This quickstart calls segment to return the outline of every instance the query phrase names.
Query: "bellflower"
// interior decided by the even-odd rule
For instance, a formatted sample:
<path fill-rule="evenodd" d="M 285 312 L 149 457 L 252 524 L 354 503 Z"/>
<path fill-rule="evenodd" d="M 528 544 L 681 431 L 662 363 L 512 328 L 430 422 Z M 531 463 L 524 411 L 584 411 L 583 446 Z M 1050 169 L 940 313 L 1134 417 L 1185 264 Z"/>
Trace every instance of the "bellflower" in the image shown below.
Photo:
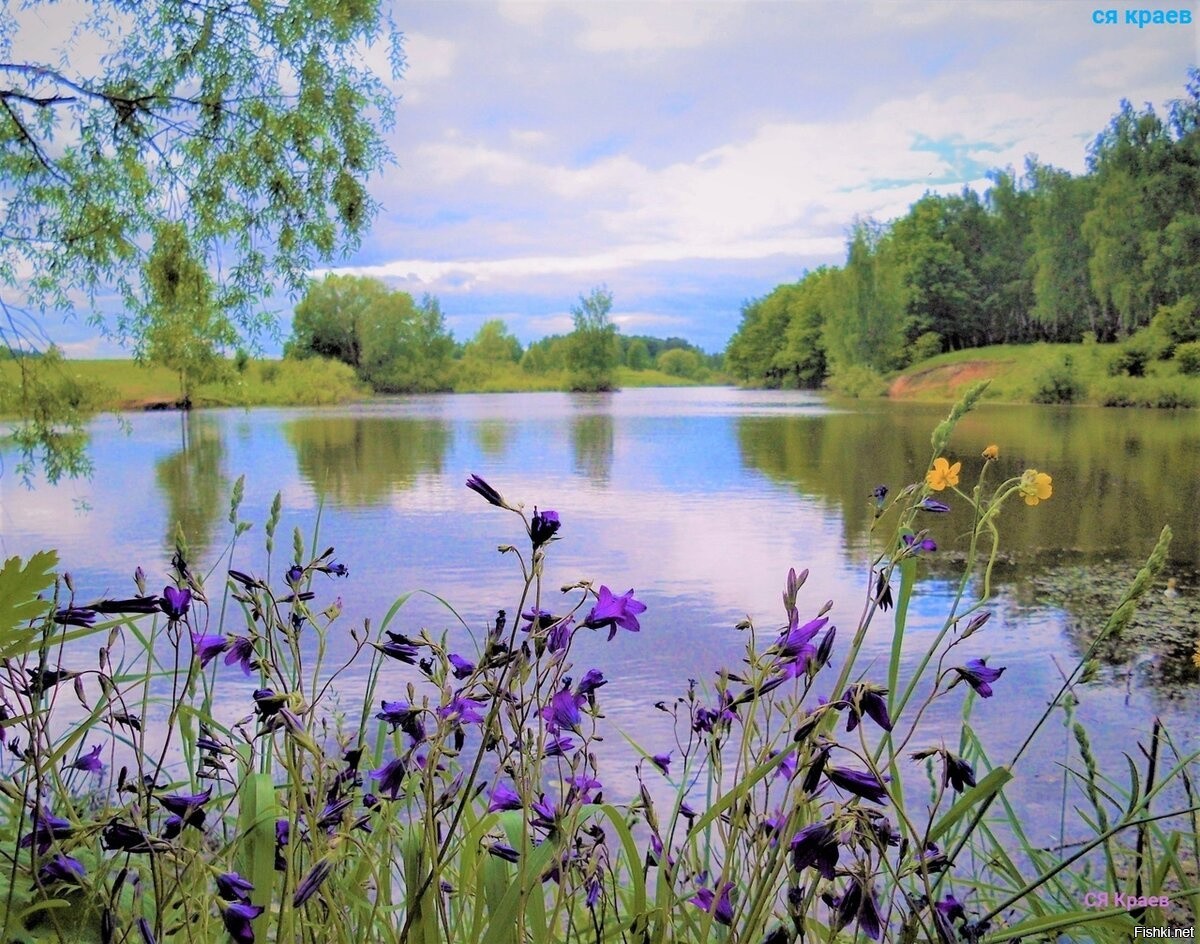
<path fill-rule="evenodd" d="M 300 882 L 294 895 L 293 906 L 300 907 L 315 894 L 332 871 L 332 862 L 326 859 L 321 859 L 316 864 Z"/>
<path fill-rule="evenodd" d="M 40 884 L 47 885 L 58 882 L 79 885 L 86 872 L 84 865 L 78 860 L 70 856 L 59 853 L 43 863 L 38 872 L 37 879 Z"/>
<path fill-rule="evenodd" d="M 255 653 L 253 642 L 249 637 L 233 637 L 228 651 L 223 662 L 228 666 L 237 663 L 241 665 L 244 675 L 249 677 L 255 665 L 254 661 Z"/>
<path fill-rule="evenodd" d="M 448 659 L 451 665 L 454 677 L 459 680 L 463 680 L 471 676 L 475 670 L 475 664 L 456 654 L 449 654 Z"/>
<path fill-rule="evenodd" d="M 254 690 L 252 697 L 256 705 L 256 712 L 262 720 L 268 719 L 279 713 L 288 702 L 288 694 L 277 694 L 274 690 L 267 688 Z"/>
<path fill-rule="evenodd" d="M 464 697 L 456 693 L 447 704 L 438 708 L 436 712 L 439 718 L 453 722 L 458 725 L 473 723 L 482 723 L 485 719 L 479 710 L 487 703 L 481 698 Z"/>
<path fill-rule="evenodd" d="M 960 757 L 947 752 L 944 754 L 943 787 L 949 784 L 955 792 L 962 793 L 968 787 L 974 787 L 976 783 L 974 772 L 970 764 Z"/>
<path fill-rule="evenodd" d="M 415 665 L 418 655 L 417 644 L 404 635 L 387 631 L 386 634 L 389 638 L 389 642 L 383 644 L 371 643 L 375 648 L 383 654 L 409 665 Z"/>
<path fill-rule="evenodd" d="M 249 902 L 249 897 L 254 888 L 252 883 L 235 872 L 220 873 L 216 878 L 216 882 L 219 896 L 226 901 L 236 901 Z"/>
<path fill-rule="evenodd" d="M 995 669 L 987 667 L 985 659 L 975 659 L 968 661 L 964 667 L 953 667 L 959 675 L 959 680 L 965 680 L 981 698 L 990 698 L 993 694 L 991 683 L 997 681 L 1007 667 Z"/>
<path fill-rule="evenodd" d="M 590 669 L 585 674 L 576 687 L 577 694 L 584 697 L 591 696 L 598 688 L 608 684 L 601 671 L 596 669 Z"/>
<path fill-rule="evenodd" d="M 102 749 L 102 745 L 95 745 L 88 753 L 79 757 L 76 761 L 69 765 L 72 768 L 86 772 L 99 773 L 102 769 L 102 764 L 100 760 L 100 754 Z"/>
<path fill-rule="evenodd" d="M 91 607 L 68 607 L 56 611 L 53 616 L 53 621 L 64 626 L 90 627 L 95 622 L 97 615 Z"/>
<path fill-rule="evenodd" d="M 536 505 L 530 526 L 530 534 L 533 546 L 535 551 L 552 538 L 559 531 L 561 524 L 558 514 L 553 511 L 538 512 Z"/>
<path fill-rule="evenodd" d="M 826 767 L 825 776 L 831 783 L 845 791 L 874 802 L 882 802 L 887 796 L 886 788 L 876 775 L 870 772 L 837 767 Z"/>
<path fill-rule="evenodd" d="M 793 868 L 798 872 L 807 867 L 814 867 L 819 874 L 828 879 L 833 879 L 839 855 L 839 847 L 832 823 L 815 823 L 799 831 L 791 840 L 790 847 L 792 854 Z"/>
<path fill-rule="evenodd" d="M 397 757 L 380 768 L 372 771 L 370 775 L 372 779 L 379 781 L 379 791 L 388 794 L 390 799 L 397 800 L 406 772 L 406 767 L 402 758 Z"/>
<path fill-rule="evenodd" d="M 101 839 L 102 848 L 112 851 L 120 851 L 132 853 L 145 853 L 150 852 L 152 848 L 151 839 L 144 832 L 128 824 L 117 821 L 113 821 L 102 830 Z"/>
<path fill-rule="evenodd" d="M 857 683 L 847 692 L 846 699 L 849 704 L 848 721 L 846 731 L 851 732 L 856 728 L 863 713 L 867 714 L 883 730 L 890 732 L 893 727 L 883 695 L 887 695 L 887 691 L 864 683 Z"/>
<path fill-rule="evenodd" d="M 645 611 L 647 606 L 633 598 L 635 590 L 631 589 L 621 596 L 614 595 L 608 587 L 602 585 L 598 594 L 597 601 L 583 623 L 590 628 L 601 628 L 606 626 L 610 628 L 609 641 L 615 637 L 618 627 L 633 632 L 640 632 L 640 625 L 636 615 Z"/>
<path fill-rule="evenodd" d="M 886 497 L 889 491 L 887 486 L 882 484 L 875 487 L 872 492 L 872 497 L 874 501 L 874 517 L 878 518 L 884 513 Z"/>
<path fill-rule="evenodd" d="M 137 614 L 146 615 L 160 612 L 160 598 L 153 596 L 143 596 L 133 598 L 116 600 L 101 600 L 89 605 L 89 608 L 99 614 L 108 614 L 131 615 Z"/>
<path fill-rule="evenodd" d="M 236 944 L 254 944 L 254 932 L 251 922 L 264 912 L 264 907 L 238 901 L 222 907 L 222 919 L 226 929 Z"/>
<path fill-rule="evenodd" d="M 187 614 L 192 598 L 190 590 L 186 589 L 181 590 L 176 587 L 166 586 L 159 604 L 161 609 L 171 622 L 175 622 L 181 619 Z"/>
<path fill-rule="evenodd" d="M 902 539 L 906 548 L 911 550 L 914 554 L 922 552 L 933 552 L 937 550 L 937 544 L 930 538 L 925 538 L 918 541 L 912 534 L 905 534 Z"/>
<path fill-rule="evenodd" d="M 402 727 L 420 711 L 405 701 L 392 701 L 382 700 L 381 704 L 382 710 L 376 714 L 375 718 L 391 725 L 393 732 L 398 727 Z"/>
<path fill-rule="evenodd" d="M 298 565 L 294 565 L 286 572 L 286 579 L 289 585 L 295 586 L 300 583 L 304 576 L 304 569 Z"/>
<path fill-rule="evenodd" d="M 932 498 L 926 498 L 916 507 L 921 511 L 939 514 L 949 513 L 950 507 L 948 504 Z"/>
<path fill-rule="evenodd" d="M 557 734 L 563 729 L 578 729 L 582 719 L 580 708 L 580 697 L 566 689 L 556 693 L 551 699 L 550 704 L 541 709 L 541 715 L 547 722 L 546 726 L 548 731 L 553 734 Z"/>
<path fill-rule="evenodd" d="M 522 805 L 521 799 L 514 789 L 497 781 L 492 791 L 489 801 L 488 812 L 508 811 L 521 809 Z"/>
<path fill-rule="evenodd" d="M 516 863 L 519 859 L 519 854 L 517 850 L 506 843 L 497 841 L 492 843 L 488 847 L 488 852 L 510 863 Z"/>
<path fill-rule="evenodd" d="M 836 907 L 834 926 L 839 931 L 852 921 L 857 921 L 859 929 L 872 940 L 880 940 L 882 932 L 882 921 L 873 892 L 864 888 L 860 879 L 852 876 L 845 892 L 840 898 L 834 900 Z"/>
<path fill-rule="evenodd" d="M 733 909 L 730 894 L 734 883 L 726 883 L 723 887 L 719 896 L 711 889 L 704 887 L 699 888 L 696 894 L 689 901 L 704 911 L 711 913 L 716 922 L 725 926 L 731 926 L 733 919 Z"/>
<path fill-rule="evenodd" d="M 564 736 L 549 738 L 545 743 L 544 754 L 545 757 L 562 756 L 574 749 L 574 742 L 570 737 Z"/>
<path fill-rule="evenodd" d="M 507 508 L 508 506 L 500 494 L 484 480 L 476 474 L 472 474 L 466 482 L 467 487 L 478 494 L 491 504 L 498 507 Z"/>
<path fill-rule="evenodd" d="M 652 764 L 657 768 L 665 775 L 669 775 L 669 768 L 671 760 L 671 752 L 653 755 L 650 759 Z"/>
<path fill-rule="evenodd" d="M 891 587 L 889 582 L 886 577 L 885 573 L 882 569 L 877 576 L 875 591 L 876 600 L 880 609 L 886 612 L 894 606 L 894 601 Z"/>
<path fill-rule="evenodd" d="M 198 829 L 203 827 L 205 816 L 202 806 L 211 798 L 212 788 L 210 787 L 203 792 L 196 794 L 172 794 L 158 797 L 159 802 L 168 812 L 178 816 L 188 824 Z"/>
<path fill-rule="evenodd" d="M 196 656 L 200 663 L 201 668 L 206 667 L 212 660 L 226 651 L 230 645 L 229 637 L 222 635 L 206 635 L 201 633 L 191 632 L 191 639 Z"/>
<path fill-rule="evenodd" d="M 149 920 L 144 917 L 139 917 L 135 923 L 141 937 L 143 944 L 157 944 Z"/>

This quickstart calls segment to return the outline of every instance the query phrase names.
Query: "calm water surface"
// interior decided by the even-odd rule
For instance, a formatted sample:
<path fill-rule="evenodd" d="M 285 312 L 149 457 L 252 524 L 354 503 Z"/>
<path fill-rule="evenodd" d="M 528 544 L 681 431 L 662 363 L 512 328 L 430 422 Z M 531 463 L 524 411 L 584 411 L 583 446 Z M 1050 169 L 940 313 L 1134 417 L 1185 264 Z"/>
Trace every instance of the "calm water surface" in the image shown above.
<path fill-rule="evenodd" d="M 25 489 L 13 478 L 11 455 L 0 478 L 0 550 L 7 556 L 56 546 L 83 599 L 131 593 L 131 571 L 141 563 L 155 585 L 165 582 L 175 521 L 182 523 L 195 561 L 214 568 L 229 542 L 228 499 L 234 478 L 247 476 L 241 518 L 257 523 L 238 543 L 233 565 L 248 571 L 265 567 L 262 526 L 276 491 L 284 497 L 275 568 L 289 558 L 292 528 L 331 546 L 352 571 L 348 581 L 317 581 L 318 604 L 341 594 L 347 603 L 334 649 L 348 652 L 350 627 L 382 616 L 399 593 L 419 587 L 454 603 L 468 624 L 480 630 L 499 608 L 515 610 L 520 574 L 496 546 L 525 543 L 515 518 L 489 506 L 462 485 L 477 472 L 511 499 L 559 511 L 564 529 L 549 558 L 547 588 L 591 578 L 620 592 L 632 586 L 648 606 L 641 634 L 586 638 L 576 651 L 578 668 L 601 667 L 612 681 L 602 694 L 609 722 L 654 752 L 672 747 L 669 719 L 650 706 L 741 658 L 746 638 L 731 627 L 748 614 L 766 636 L 783 622 L 780 594 L 788 566 L 812 571 L 799 605 L 813 613 L 829 598 L 848 638 L 863 603 L 871 541 L 868 496 L 877 483 L 896 489 L 921 477 L 929 457 L 929 434 L 946 407 L 881 403 L 837 405 L 811 394 L 702 388 L 635 390 L 612 395 L 518 394 L 421 397 L 337 408 L 127 415 L 128 434 L 109 416 L 92 426 L 93 480 Z M 1090 725 L 1100 754 L 1123 779 L 1122 751 L 1134 752 L 1153 715 L 1161 716 L 1182 746 L 1197 747 L 1198 680 L 1189 655 L 1200 626 L 1200 418 L 1196 414 L 992 405 L 961 422 L 950 448 L 964 463 L 964 485 L 973 482 L 988 442 L 1000 445 L 999 477 L 1037 466 L 1054 475 L 1054 499 L 1036 508 L 1010 504 L 1000 520 L 1005 559 L 997 571 L 997 616 L 964 655 L 1008 666 L 994 699 L 978 704 L 972 721 L 999 763 L 1021 742 L 1021 721 L 1040 714 L 1080 650 L 1080 641 L 1150 551 L 1163 523 L 1175 529 L 1170 566 L 1183 594 L 1167 602 L 1156 587 L 1152 606 L 1172 631 L 1113 652 L 1100 680 L 1080 691 L 1079 716 Z M 945 611 L 968 517 L 957 513 L 929 520 L 941 551 L 923 567 L 906 646 L 910 670 Z M 1013 795 L 1049 835 L 1057 814 L 1064 731 L 1055 719 L 1018 776 Z M 397 630 L 452 629 L 455 621 L 430 597 L 416 597 L 401 611 Z M 925 741 L 958 741 L 958 690 L 931 713 Z M 872 627 L 870 677 L 885 678 L 889 618 Z M 405 666 L 388 666 L 383 696 L 399 698 Z M 340 688 L 352 703 L 364 676 L 350 672 Z M 250 693 L 239 676 L 228 683 L 231 701 Z"/>

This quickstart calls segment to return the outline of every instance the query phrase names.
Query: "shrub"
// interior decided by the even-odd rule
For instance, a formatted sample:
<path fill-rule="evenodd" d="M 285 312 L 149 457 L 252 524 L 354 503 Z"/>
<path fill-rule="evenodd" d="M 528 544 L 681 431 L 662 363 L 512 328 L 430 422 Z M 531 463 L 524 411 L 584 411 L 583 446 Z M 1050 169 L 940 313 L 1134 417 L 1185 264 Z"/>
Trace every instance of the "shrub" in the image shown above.
<path fill-rule="evenodd" d="M 260 377 L 264 384 L 274 384 L 278 379 L 280 372 L 280 362 L 266 362 L 261 365 L 260 370 Z"/>
<path fill-rule="evenodd" d="M 1109 363 L 1108 372 L 1110 376 L 1123 376 L 1140 377 L 1145 376 L 1147 365 L 1152 361 L 1160 358 L 1169 348 L 1169 341 L 1158 332 L 1152 329 L 1144 329 L 1118 345 Z"/>
<path fill-rule="evenodd" d="M 907 364 L 915 364 L 944 352 L 944 344 L 942 336 L 936 332 L 925 332 L 916 338 L 909 346 L 907 353 Z"/>
<path fill-rule="evenodd" d="M 1111 407 L 1132 407 L 1138 405 L 1137 391 L 1138 381 L 1128 377 L 1114 377 L 1100 382 L 1095 385 L 1092 392 L 1093 399 L 1102 406 Z"/>
<path fill-rule="evenodd" d="M 826 379 L 825 386 L 838 395 L 854 398 L 866 398 L 881 397 L 887 394 L 888 384 L 884 377 L 868 367 L 860 365 L 849 367 L 836 367 Z"/>
<path fill-rule="evenodd" d="M 1180 345 L 1176 348 L 1174 357 L 1179 373 L 1191 376 L 1200 375 L 1200 341 L 1192 341 Z"/>
<path fill-rule="evenodd" d="M 1077 402 L 1083 399 L 1085 392 L 1084 386 L 1076 376 L 1072 362 L 1067 355 L 1060 364 L 1050 367 L 1037 377 L 1032 398 L 1033 403 L 1046 404 L 1060 404 Z"/>

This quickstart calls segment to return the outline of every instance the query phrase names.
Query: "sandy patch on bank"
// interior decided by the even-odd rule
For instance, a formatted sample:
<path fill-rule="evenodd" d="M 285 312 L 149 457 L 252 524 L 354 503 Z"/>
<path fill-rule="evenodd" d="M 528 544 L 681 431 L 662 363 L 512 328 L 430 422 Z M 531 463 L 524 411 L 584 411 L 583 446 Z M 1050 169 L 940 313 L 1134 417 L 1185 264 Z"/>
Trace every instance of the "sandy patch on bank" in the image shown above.
<path fill-rule="evenodd" d="M 942 396 L 951 399 L 956 398 L 963 388 L 977 381 L 996 377 L 1012 361 L 987 361 L 975 360 L 931 367 L 899 377 L 889 386 L 888 395 L 892 399 L 923 398 Z"/>

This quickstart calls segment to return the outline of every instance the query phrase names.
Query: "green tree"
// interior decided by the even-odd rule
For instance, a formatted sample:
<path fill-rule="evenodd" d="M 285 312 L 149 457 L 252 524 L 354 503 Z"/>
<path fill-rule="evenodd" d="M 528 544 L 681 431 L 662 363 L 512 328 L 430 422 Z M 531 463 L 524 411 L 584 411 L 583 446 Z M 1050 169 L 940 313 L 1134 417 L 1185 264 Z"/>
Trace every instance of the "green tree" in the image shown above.
<path fill-rule="evenodd" d="M 503 319 L 488 319 L 479 329 L 474 337 L 465 346 L 463 354 L 464 358 L 474 359 L 489 364 L 519 363 L 522 357 L 522 348 L 518 339 L 509 332 Z"/>
<path fill-rule="evenodd" d="M 120 306 L 114 333 L 137 341 L 146 300 L 138 275 L 147 263 L 143 247 L 166 220 L 180 224 L 202 264 L 215 273 L 215 306 L 250 336 L 270 320 L 260 303 L 278 283 L 298 294 L 314 266 L 356 247 L 376 208 L 364 184 L 389 158 L 381 132 L 391 121 L 393 99 L 386 82 L 363 67 L 363 47 L 389 41 L 392 76 L 402 67 L 398 32 L 380 27 L 378 3 L 319 0 L 293 4 L 234 0 L 224 5 L 177 0 L 132 5 L 104 0 L 86 0 L 67 9 L 48 0 L 30 0 L 0 19 L 0 134 L 0 304 L 38 314 L 69 312 L 79 297 L 91 308 L 100 293 L 116 293 Z M 45 60 L 20 59 L 22 30 L 64 20 L 62 48 Z M 79 55 L 69 41 L 81 36 L 104 45 L 98 57 Z M 6 333 L 9 345 L 33 343 Z M 91 312 L 93 323 L 105 325 L 103 314 Z"/>
<path fill-rule="evenodd" d="M 901 265 L 883 227 L 872 221 L 860 221 L 855 224 L 848 244 L 847 263 L 833 278 L 830 289 L 830 314 L 825 323 L 824 334 L 828 356 L 833 366 L 842 369 L 859 366 L 882 372 L 900 366 L 904 358 L 906 317 L 906 298 Z"/>
<path fill-rule="evenodd" d="M 651 361 L 649 350 L 644 340 L 640 338 L 635 338 L 631 342 L 625 354 L 626 365 L 633 370 L 644 370 L 650 367 Z"/>
<path fill-rule="evenodd" d="M 605 391 L 614 389 L 614 373 L 618 360 L 617 330 L 610 317 L 613 300 L 612 293 L 602 286 L 594 288 L 587 296 L 580 296 L 579 304 L 571 309 L 575 328 L 569 339 L 569 344 L 566 350 L 570 389 L 574 391 Z"/>
<path fill-rule="evenodd" d="M 741 323 L 727 346 L 725 360 L 727 368 L 734 377 L 744 382 L 776 387 L 781 385 L 785 371 L 776 366 L 777 357 L 784 347 L 789 321 L 789 313 L 786 306 L 769 304 L 768 298 L 746 302 L 741 309 Z"/>
<path fill-rule="evenodd" d="M 164 366 L 176 372 L 179 378 L 181 405 L 188 409 L 195 385 L 214 379 L 225 365 L 223 350 L 237 341 L 236 329 L 214 304 L 212 280 L 189 244 L 185 228 L 180 223 L 164 223 L 157 228 L 153 247 L 144 274 L 146 285 L 146 326 L 141 333 L 142 342 L 137 351 L 147 362 Z"/>
<path fill-rule="evenodd" d="M 365 312 L 388 293 L 386 285 L 376 279 L 358 276 L 343 276 L 330 274 L 321 282 L 312 283 L 295 309 L 292 327 L 292 337 L 286 348 L 287 354 L 300 357 L 315 356 L 329 357 L 358 368 L 361 362 L 361 335 Z"/>
<path fill-rule="evenodd" d="M 663 352 L 658 356 L 656 364 L 657 369 L 669 375 L 689 379 L 697 379 L 704 368 L 703 358 L 698 352 L 688 349 L 674 348 Z"/>
<path fill-rule="evenodd" d="M 1034 199 L 1031 212 L 1031 237 L 1034 301 L 1031 313 L 1042 339 L 1055 342 L 1077 341 L 1088 330 L 1107 340 L 1107 332 L 1100 322 L 1100 313 L 1092 289 L 1089 271 L 1089 250 L 1082 233 L 1084 221 L 1094 199 L 1094 180 L 1088 177 L 1072 177 L 1068 172 L 1047 166 L 1030 166 L 1034 184 Z"/>

